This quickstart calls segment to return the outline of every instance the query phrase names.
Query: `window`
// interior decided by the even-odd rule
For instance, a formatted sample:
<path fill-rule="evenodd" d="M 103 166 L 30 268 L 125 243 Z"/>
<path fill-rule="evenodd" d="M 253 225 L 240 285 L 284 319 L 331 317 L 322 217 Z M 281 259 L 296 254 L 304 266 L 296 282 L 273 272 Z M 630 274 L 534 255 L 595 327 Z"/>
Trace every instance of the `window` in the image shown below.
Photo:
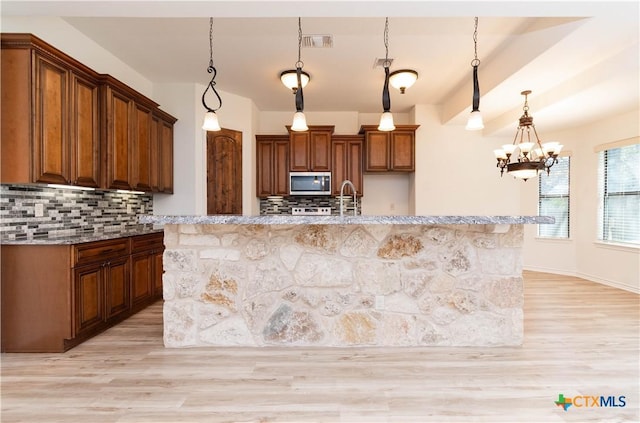
<path fill-rule="evenodd" d="M 604 241 L 636 244 L 640 245 L 640 143 L 627 146 L 600 151 L 599 156 L 599 192 L 600 196 L 599 213 L 599 239 Z"/>
<path fill-rule="evenodd" d="M 559 157 L 557 162 L 550 170 L 550 175 L 545 172 L 541 172 L 539 178 L 539 191 L 538 214 L 542 216 L 551 216 L 555 218 L 555 224 L 550 224 L 538 225 L 538 236 L 542 237 L 561 238 L 569 238 L 569 210 L 570 206 L 569 197 L 569 179 L 570 157 Z"/>

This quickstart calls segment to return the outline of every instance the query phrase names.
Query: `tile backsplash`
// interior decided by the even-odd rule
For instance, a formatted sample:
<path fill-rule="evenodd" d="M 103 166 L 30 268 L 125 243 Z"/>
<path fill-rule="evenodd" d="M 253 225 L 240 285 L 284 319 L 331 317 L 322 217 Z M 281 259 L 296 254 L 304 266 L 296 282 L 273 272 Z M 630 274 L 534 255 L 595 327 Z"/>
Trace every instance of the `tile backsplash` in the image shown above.
<path fill-rule="evenodd" d="M 293 196 L 283 197 L 275 196 L 260 199 L 260 215 L 276 215 L 291 214 L 292 207 L 330 207 L 333 215 L 340 215 L 340 196 L 330 197 L 332 196 Z M 345 208 L 344 214 L 353 214 L 353 196 L 344 196 L 343 204 Z M 361 215 L 361 197 L 357 202 L 358 215 Z"/>
<path fill-rule="evenodd" d="M 16 185 L 0 184 L 0 240 L 12 240 L 71 235 L 123 229 L 129 226 L 137 225 L 137 215 L 142 214 L 153 214 L 153 194 L 142 194 L 101 190 L 89 191 L 71 188 L 55 188 L 44 185 Z"/>

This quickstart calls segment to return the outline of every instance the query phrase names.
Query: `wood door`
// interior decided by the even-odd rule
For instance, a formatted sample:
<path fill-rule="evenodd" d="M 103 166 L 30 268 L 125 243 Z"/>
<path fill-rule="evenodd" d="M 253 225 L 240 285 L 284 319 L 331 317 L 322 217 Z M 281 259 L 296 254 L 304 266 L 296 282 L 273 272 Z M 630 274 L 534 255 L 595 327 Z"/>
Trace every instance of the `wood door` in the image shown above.
<path fill-rule="evenodd" d="M 134 104 L 133 127 L 132 147 L 131 151 L 132 181 L 132 185 L 134 189 L 142 191 L 151 191 L 151 110 L 139 104 Z"/>
<path fill-rule="evenodd" d="M 207 214 L 242 214 L 242 132 L 224 129 L 218 132 L 207 132 Z"/>
<path fill-rule="evenodd" d="M 99 263 L 74 269 L 74 292 L 75 298 L 74 323 L 75 328 L 74 335 L 78 336 L 91 331 L 98 327 L 106 320 L 105 315 L 104 290 L 104 276 L 103 263 Z"/>
<path fill-rule="evenodd" d="M 394 131 L 391 136 L 390 147 L 391 152 L 390 169 L 396 171 L 415 171 L 415 131 Z"/>
<path fill-rule="evenodd" d="M 101 186 L 101 156 L 99 122 L 99 92 L 97 83 L 93 80 L 85 78 L 77 74 L 72 74 L 71 81 L 71 146 L 72 150 L 71 161 L 71 178 L 72 184 L 97 188 Z"/>
<path fill-rule="evenodd" d="M 132 279 L 131 287 L 132 293 L 132 302 L 134 306 L 137 304 L 144 302 L 152 297 L 153 289 L 153 259 L 150 251 L 132 256 L 132 273 L 131 271 Z"/>
<path fill-rule="evenodd" d="M 109 319 L 126 312 L 131 308 L 130 294 L 129 263 L 128 257 L 124 257 L 112 260 L 105 265 L 105 286 L 106 318 Z"/>
<path fill-rule="evenodd" d="M 106 141 L 107 145 L 106 152 L 107 157 L 106 176 L 106 187 L 112 189 L 131 189 L 131 183 L 130 170 L 132 127 L 131 110 L 132 100 L 110 88 L 107 88 L 106 111 L 107 130 Z"/>
<path fill-rule="evenodd" d="M 370 131 L 366 132 L 365 149 L 365 171 L 371 172 L 380 171 L 387 171 L 389 164 L 389 133 L 387 132 Z"/>
<path fill-rule="evenodd" d="M 69 184 L 71 179 L 69 159 L 70 155 L 69 130 L 69 73 L 67 69 L 37 54 L 34 54 L 34 79 L 33 142 L 33 182 Z"/>

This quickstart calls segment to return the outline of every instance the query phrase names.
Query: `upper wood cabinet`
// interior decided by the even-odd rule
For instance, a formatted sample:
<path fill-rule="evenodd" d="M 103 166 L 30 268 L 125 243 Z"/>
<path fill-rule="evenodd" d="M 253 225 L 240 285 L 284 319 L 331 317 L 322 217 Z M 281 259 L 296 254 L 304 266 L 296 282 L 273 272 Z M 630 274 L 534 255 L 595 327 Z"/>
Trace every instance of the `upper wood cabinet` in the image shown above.
<path fill-rule="evenodd" d="M 257 185 L 257 197 L 265 197 L 274 195 L 281 196 L 285 196 L 289 195 L 289 136 L 285 135 L 256 135 L 257 173 L 256 171 Z"/>
<path fill-rule="evenodd" d="M 289 132 L 289 169 L 292 171 L 331 171 L 331 138 L 334 131 L 334 126 L 309 126 L 309 130 L 304 132 L 291 131 L 290 126 L 286 126 Z"/>
<path fill-rule="evenodd" d="M 2 33 L 1 38 L 1 140 L 0 183 L 54 183 L 113 189 L 133 189 L 150 192 L 173 192 L 173 125 L 176 119 L 159 110 L 157 104 L 109 75 L 101 75 L 31 34 L 12 34 Z M 156 149 L 152 123 L 154 112 L 161 116 L 162 128 Z M 161 180 L 155 183 L 160 171 L 154 168 L 156 158 L 162 173 Z"/>
<path fill-rule="evenodd" d="M 360 131 L 365 137 L 364 172 L 384 172 L 388 171 L 405 172 L 411 172 L 415 171 L 415 131 L 420 125 L 396 125 L 395 131 L 378 131 L 376 125 L 363 125 Z"/>
<path fill-rule="evenodd" d="M 349 180 L 355 185 L 357 196 L 363 196 L 363 167 L 362 162 L 364 135 L 334 135 L 332 141 L 332 195 L 340 195 L 340 191 L 341 185 L 344 180 Z M 354 195 L 351 189 L 348 185 L 345 189 L 345 195 Z"/>
<path fill-rule="evenodd" d="M 99 140 L 99 134 L 93 125 L 98 124 L 98 95 L 97 74 L 73 59 L 62 54 L 58 54 L 47 44 L 30 34 L 2 34 L 1 75 L 2 94 L 1 121 L 1 137 L 2 149 L 0 183 L 42 183 L 75 184 L 95 187 L 100 185 Z"/>

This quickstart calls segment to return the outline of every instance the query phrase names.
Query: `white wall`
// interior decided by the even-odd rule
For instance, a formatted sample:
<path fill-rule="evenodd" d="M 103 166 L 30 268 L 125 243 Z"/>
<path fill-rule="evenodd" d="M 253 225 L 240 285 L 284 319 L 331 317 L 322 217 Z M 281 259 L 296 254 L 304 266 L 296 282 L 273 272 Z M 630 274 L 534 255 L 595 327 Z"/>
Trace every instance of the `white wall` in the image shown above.
<path fill-rule="evenodd" d="M 520 215 L 519 182 L 505 176 L 501 178 L 495 164 L 493 150 L 508 141 L 503 139 L 483 137 L 480 131 L 466 131 L 463 126 L 451 125 L 443 127 L 440 123 L 440 108 L 432 105 L 415 105 L 413 112 L 413 122 L 421 126 L 416 130 L 416 171 L 411 181 L 413 195 L 410 212 L 417 215 Z"/>
<path fill-rule="evenodd" d="M 597 241 L 597 213 L 598 207 L 597 154 L 593 149 L 598 145 L 640 136 L 640 110 L 621 115 L 615 118 L 597 122 L 590 125 L 557 133 L 544 134 L 545 139 L 559 140 L 571 154 L 570 183 L 570 240 L 552 240 L 536 238 L 536 227 L 533 225 L 525 227 L 524 267 L 529 269 L 573 275 L 640 293 L 640 248 L 607 245 Z M 522 214 L 537 214 L 537 180 L 522 185 Z"/>

